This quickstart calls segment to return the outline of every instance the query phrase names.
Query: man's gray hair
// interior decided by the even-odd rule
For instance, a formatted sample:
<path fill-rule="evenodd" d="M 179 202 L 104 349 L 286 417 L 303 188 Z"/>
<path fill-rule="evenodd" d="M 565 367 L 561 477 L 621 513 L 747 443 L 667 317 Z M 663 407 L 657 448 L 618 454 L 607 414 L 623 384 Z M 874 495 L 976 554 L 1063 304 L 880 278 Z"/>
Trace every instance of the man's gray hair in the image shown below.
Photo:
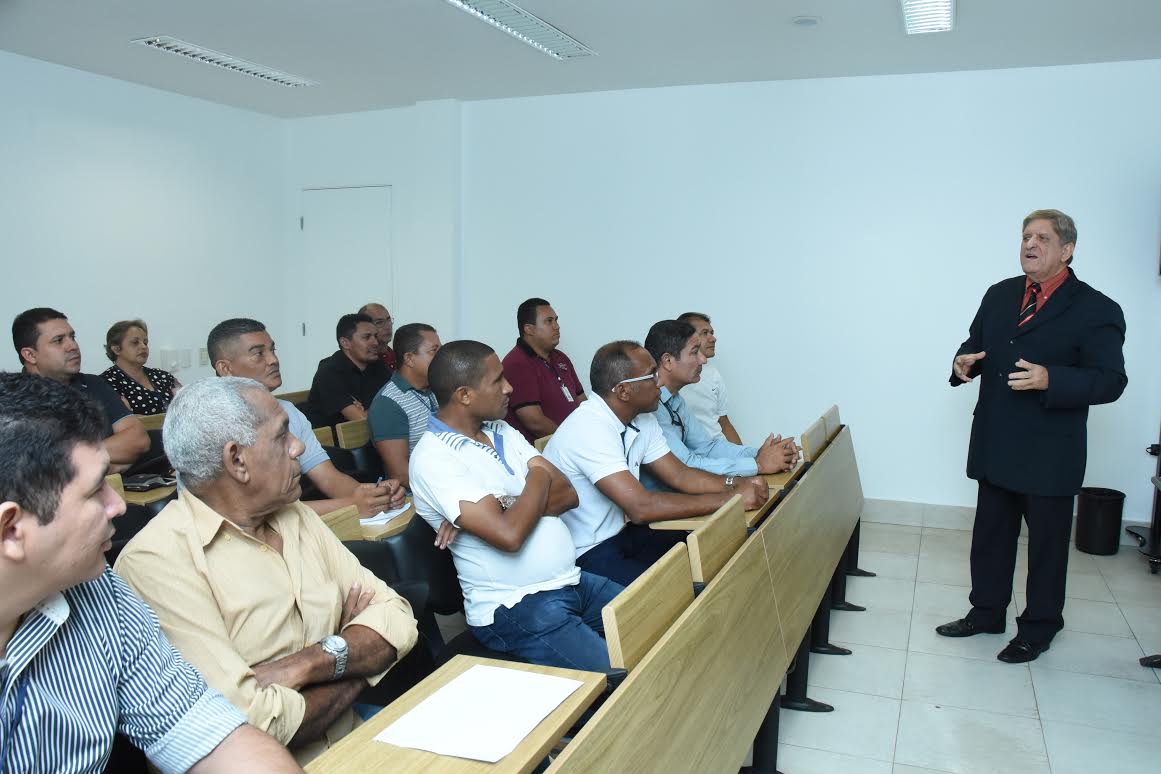
<path fill-rule="evenodd" d="M 252 379 L 236 377 L 204 378 L 179 390 L 167 410 L 163 428 L 163 446 L 183 485 L 195 493 L 218 478 L 223 473 L 223 449 L 230 441 L 249 447 L 257 442 L 257 428 L 266 417 L 261 416 L 248 398 L 247 393 L 268 394 L 266 387 Z"/>

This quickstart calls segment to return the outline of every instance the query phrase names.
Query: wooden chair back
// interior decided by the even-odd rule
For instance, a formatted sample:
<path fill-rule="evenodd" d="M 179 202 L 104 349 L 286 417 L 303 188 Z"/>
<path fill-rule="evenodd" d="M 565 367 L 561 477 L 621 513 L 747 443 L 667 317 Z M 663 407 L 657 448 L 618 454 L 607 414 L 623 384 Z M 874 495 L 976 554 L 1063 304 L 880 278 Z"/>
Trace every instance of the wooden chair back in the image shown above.
<path fill-rule="evenodd" d="M 141 422 L 144 427 L 147 431 L 153 430 L 158 431 L 162 430 L 165 417 L 165 412 L 160 414 L 144 415 L 135 415 Z"/>
<path fill-rule="evenodd" d="M 841 421 L 837 404 L 831 406 L 822 416 L 825 427 L 827 440 L 832 440 L 839 431 L 841 427 Z"/>
<path fill-rule="evenodd" d="M 737 551 L 747 538 L 746 516 L 741 503 L 741 495 L 735 495 L 710 516 L 706 523 L 688 536 L 687 541 L 692 580 L 699 583 L 708 583 Z"/>
<path fill-rule="evenodd" d="M 309 390 L 302 390 L 300 391 L 292 391 L 276 394 L 273 396 L 277 399 L 284 400 L 292 404 L 297 405 L 307 401 L 309 394 Z"/>
<path fill-rule="evenodd" d="M 800 439 L 803 452 L 803 459 L 808 462 L 812 462 L 819 456 L 826 445 L 827 441 L 826 426 L 821 416 L 805 430 Z"/>
<path fill-rule="evenodd" d="M 654 644 L 693 600 L 693 587 L 686 544 L 677 544 L 603 608 L 602 613 L 611 666 L 632 671 Z"/>
<path fill-rule="evenodd" d="M 125 491 L 121 474 L 111 474 L 106 477 L 106 481 L 117 494 L 124 499 L 125 495 Z"/>
<path fill-rule="evenodd" d="M 334 429 L 339 448 L 348 449 L 356 449 L 366 445 L 371 441 L 368 420 L 362 419 L 344 422 L 337 424 Z"/>
<path fill-rule="evenodd" d="M 322 515 L 321 518 L 341 541 L 363 540 L 363 535 L 359 518 L 358 508 L 353 504 Z"/>
<path fill-rule="evenodd" d="M 595 772 L 714 772 L 739 770 L 789 663 L 779 625 L 779 617 L 762 542 L 750 539 L 664 634 L 549 768 L 549 774 Z"/>
<path fill-rule="evenodd" d="M 549 435 L 538 438 L 534 441 L 534 446 L 538 452 L 543 453 L 548 443 L 551 439 L 553 434 L 549 434 Z"/>
<path fill-rule="evenodd" d="M 323 427 L 321 428 L 313 428 L 313 433 L 320 444 L 325 447 L 335 447 L 335 436 L 331 427 Z"/>

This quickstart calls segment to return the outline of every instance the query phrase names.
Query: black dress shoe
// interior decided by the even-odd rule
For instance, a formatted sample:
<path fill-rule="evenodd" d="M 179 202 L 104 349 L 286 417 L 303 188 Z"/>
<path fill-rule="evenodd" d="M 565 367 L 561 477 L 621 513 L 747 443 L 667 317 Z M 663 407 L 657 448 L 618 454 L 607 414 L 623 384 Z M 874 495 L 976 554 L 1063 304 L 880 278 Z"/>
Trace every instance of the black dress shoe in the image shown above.
<path fill-rule="evenodd" d="M 1005 630 L 1005 624 L 1001 624 L 997 627 L 984 627 L 976 624 L 966 619 L 960 619 L 936 627 L 937 634 L 947 637 L 966 637 L 984 633 L 1003 633 Z"/>
<path fill-rule="evenodd" d="M 1029 662 L 1036 659 L 1039 655 L 1049 649 L 1049 643 L 1038 644 L 1019 638 L 1015 638 L 996 656 L 1001 662 L 1017 664 Z"/>

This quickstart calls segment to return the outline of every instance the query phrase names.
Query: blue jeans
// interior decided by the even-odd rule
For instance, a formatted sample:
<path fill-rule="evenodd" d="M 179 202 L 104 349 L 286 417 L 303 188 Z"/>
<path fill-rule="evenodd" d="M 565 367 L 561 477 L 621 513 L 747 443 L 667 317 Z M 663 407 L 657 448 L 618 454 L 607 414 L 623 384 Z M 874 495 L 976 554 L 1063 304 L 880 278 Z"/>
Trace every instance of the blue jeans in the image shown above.
<path fill-rule="evenodd" d="M 621 586 L 603 577 L 583 572 L 578 585 L 528 595 L 511 608 L 500 606 L 495 610 L 493 624 L 469 629 L 480 643 L 491 649 L 519 656 L 537 664 L 598 672 L 609 672 L 610 664 L 607 649 L 603 636 L 602 608 L 622 590 Z"/>
<path fill-rule="evenodd" d="M 587 551 L 577 559 L 577 563 L 583 570 L 606 577 L 626 587 L 678 543 L 684 540 L 686 533 L 682 531 L 656 531 L 646 526 L 629 523 L 616 535 L 605 540 Z"/>

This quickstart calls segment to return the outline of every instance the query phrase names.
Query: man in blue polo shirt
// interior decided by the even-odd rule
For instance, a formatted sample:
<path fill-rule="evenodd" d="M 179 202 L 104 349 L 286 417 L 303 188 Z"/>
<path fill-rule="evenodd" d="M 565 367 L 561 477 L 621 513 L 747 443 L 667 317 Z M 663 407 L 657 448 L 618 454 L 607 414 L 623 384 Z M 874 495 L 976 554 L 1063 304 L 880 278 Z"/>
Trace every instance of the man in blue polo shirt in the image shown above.
<path fill-rule="evenodd" d="M 349 505 L 357 505 L 361 517 L 369 517 L 402 504 L 406 493 L 397 481 L 389 480 L 376 484 L 360 483 L 336 467 L 316 437 L 306 416 L 290 402 L 279 399 L 278 403 L 288 415 L 290 432 L 304 444 L 305 449 L 299 460 L 302 473 L 326 499 L 304 499 L 304 504 L 322 515 Z M 280 363 L 274 343 L 262 322 L 248 318 L 233 318 L 217 324 L 208 335 L 207 350 L 216 375 L 250 378 L 262 384 L 272 393 L 282 386 Z"/>
<path fill-rule="evenodd" d="M 465 597 L 466 624 L 483 645 L 540 664 L 593 671 L 609 671 L 610 664 L 603 634 L 601 610 L 623 587 L 605 578 L 581 571 L 574 562 L 575 548 L 568 529 L 556 515 L 578 505 L 576 493 L 566 477 L 501 418 L 505 415 L 511 391 L 500 361 L 491 347 L 476 341 L 456 341 L 444 346 L 432 362 L 428 376 L 441 408 L 412 454 L 410 475 L 416 511 L 436 530 L 449 521 L 460 532 L 449 545 Z"/>

